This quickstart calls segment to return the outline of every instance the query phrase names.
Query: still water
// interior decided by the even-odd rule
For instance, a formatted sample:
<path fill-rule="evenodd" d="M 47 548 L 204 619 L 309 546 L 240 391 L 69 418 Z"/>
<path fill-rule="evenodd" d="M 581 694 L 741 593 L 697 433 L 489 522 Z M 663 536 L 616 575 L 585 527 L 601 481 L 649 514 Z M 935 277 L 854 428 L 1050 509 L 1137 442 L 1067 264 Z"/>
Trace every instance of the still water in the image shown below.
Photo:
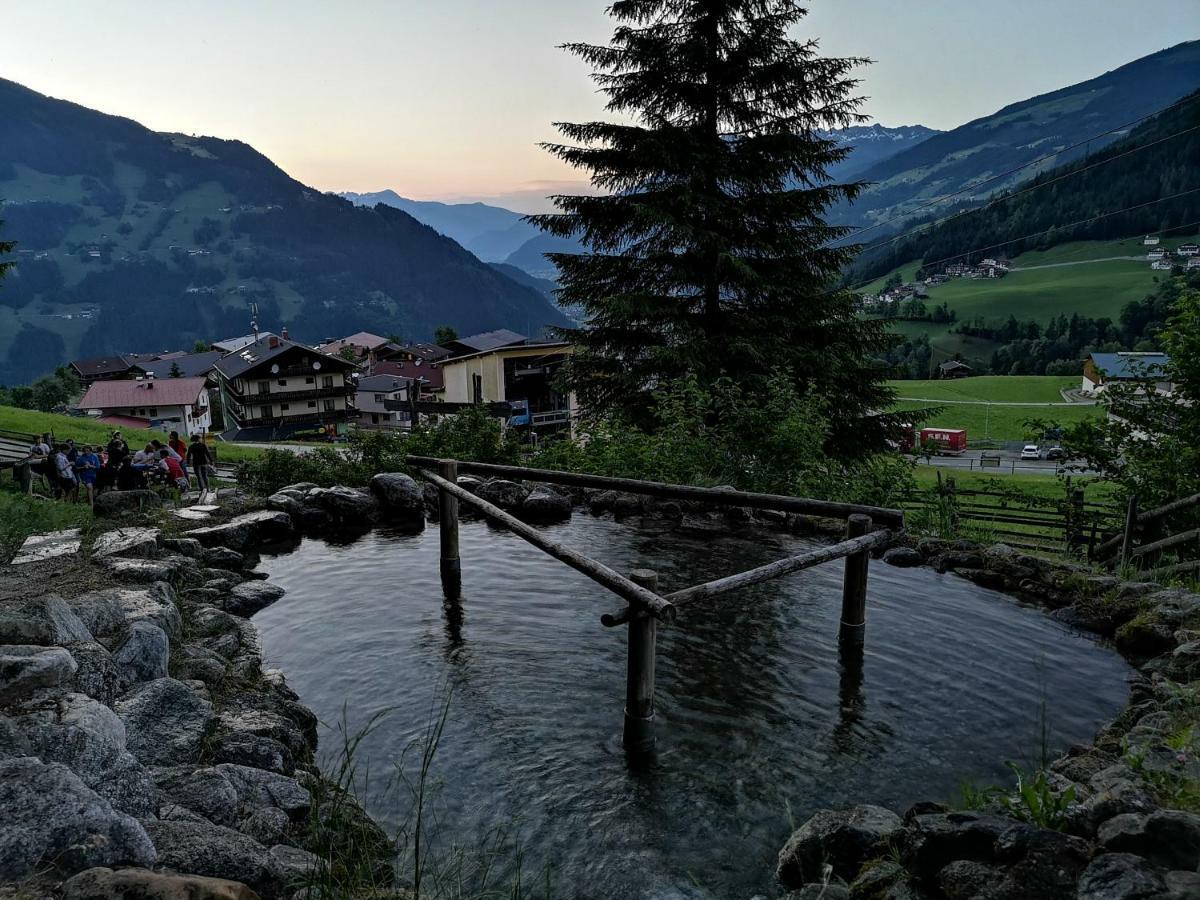
<path fill-rule="evenodd" d="M 377 710 L 391 710 L 358 751 L 372 773 L 367 799 L 371 813 L 393 826 L 410 813 L 407 799 L 384 785 L 407 748 L 404 770 L 414 770 L 413 750 L 449 693 L 448 719 L 432 771 L 439 784 L 434 805 L 441 834 L 468 843 L 496 828 L 517 827 L 525 854 L 523 872 L 553 871 L 557 897 L 746 897 L 771 890 L 774 858 L 792 828 L 817 808 L 869 801 L 900 810 L 917 799 L 953 798 L 962 782 L 1008 783 L 1005 760 L 1038 762 L 1044 719 L 1053 751 L 1084 741 L 1126 701 L 1128 668 L 1117 654 L 1007 597 L 928 570 L 871 565 L 865 654 L 860 667 L 841 666 L 836 642 L 842 566 L 840 561 L 680 611 L 678 624 L 659 630 L 657 684 L 658 754 L 653 766 L 630 768 L 620 750 L 625 664 L 625 631 L 601 627 L 598 616 L 623 604 L 604 589 L 507 533 L 466 521 L 462 524 L 463 595 L 460 607 L 445 607 L 439 585 L 437 529 L 413 537 L 378 531 L 343 546 L 307 539 L 293 552 L 264 558 L 260 568 L 289 593 L 256 617 L 268 662 L 285 670 L 289 683 L 327 725 L 358 730 Z M 758 565 L 809 546 L 804 539 L 756 531 L 712 541 L 680 535 L 665 525 L 631 525 L 577 514 L 572 522 L 548 529 L 556 538 L 622 570 L 656 568 L 664 592 Z M 327 753 L 341 741 L 335 730 L 321 737 Z"/>

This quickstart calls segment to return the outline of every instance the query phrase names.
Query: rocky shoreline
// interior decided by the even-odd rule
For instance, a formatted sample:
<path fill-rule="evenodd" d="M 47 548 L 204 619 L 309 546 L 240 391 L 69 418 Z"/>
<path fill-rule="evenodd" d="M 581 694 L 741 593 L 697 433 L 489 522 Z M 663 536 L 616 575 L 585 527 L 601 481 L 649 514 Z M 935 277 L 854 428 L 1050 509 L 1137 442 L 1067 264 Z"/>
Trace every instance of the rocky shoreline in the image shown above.
<path fill-rule="evenodd" d="M 12 566 L 0 593 L 0 809 L 13 812 L 0 828 L 0 880 L 22 896 L 235 898 L 351 895 L 354 887 L 343 880 L 335 895 L 319 887 L 352 844 L 377 884 L 390 879 L 391 844 L 342 787 L 322 776 L 313 763 L 318 723 L 277 672 L 264 671 L 257 633 L 248 618 L 283 594 L 252 571 L 260 551 L 294 542 L 300 534 L 365 531 L 378 524 L 417 531 L 437 515 L 436 490 L 400 474 L 381 474 L 365 489 L 292 484 L 249 512 L 183 530 L 129 524 L 100 534 L 80 553 Z M 816 813 L 796 831 L 781 852 L 776 875 L 792 898 L 1129 898 L 1200 896 L 1200 798 L 1192 793 L 1200 782 L 1200 595 L 1096 575 L 1080 567 L 1027 556 L 1005 546 L 901 538 L 880 555 L 888 565 L 928 565 L 1045 607 L 1056 619 L 1107 637 L 1139 669 L 1127 708 L 1086 747 L 1076 747 L 1051 765 L 1040 813 L 997 794 L 970 812 L 924 802 L 902 814 L 872 806 Z M 718 510 L 609 492 L 573 491 L 462 476 L 463 486 L 532 522 L 561 521 L 578 508 L 619 517 L 654 516 L 696 536 L 752 525 L 808 534 L 841 527 L 799 517 L 734 508 Z"/>

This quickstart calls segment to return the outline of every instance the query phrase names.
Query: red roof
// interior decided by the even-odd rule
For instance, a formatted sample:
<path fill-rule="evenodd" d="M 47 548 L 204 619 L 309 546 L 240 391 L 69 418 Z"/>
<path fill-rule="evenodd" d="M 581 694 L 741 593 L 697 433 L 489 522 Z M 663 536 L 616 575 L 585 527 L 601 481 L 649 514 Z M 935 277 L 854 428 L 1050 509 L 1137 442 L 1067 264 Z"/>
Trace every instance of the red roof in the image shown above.
<path fill-rule="evenodd" d="M 426 380 L 426 390 L 441 390 L 444 386 L 444 374 L 441 368 L 425 362 L 419 365 L 411 361 L 387 361 L 378 363 L 371 370 L 371 375 L 386 375 L 404 378 L 422 378 Z"/>
<path fill-rule="evenodd" d="M 202 377 L 141 380 L 122 380 L 95 382 L 89 389 L 79 404 L 80 409 L 104 409 L 155 406 L 181 406 L 194 404 L 205 387 L 206 379 Z"/>

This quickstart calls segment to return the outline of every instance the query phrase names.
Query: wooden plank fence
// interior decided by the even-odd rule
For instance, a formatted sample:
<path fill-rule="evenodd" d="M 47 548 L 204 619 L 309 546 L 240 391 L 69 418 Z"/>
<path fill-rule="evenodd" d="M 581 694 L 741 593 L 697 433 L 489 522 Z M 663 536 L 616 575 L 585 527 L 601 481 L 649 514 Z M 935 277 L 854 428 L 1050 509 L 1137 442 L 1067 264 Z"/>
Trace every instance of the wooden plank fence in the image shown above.
<path fill-rule="evenodd" d="M 675 622 L 678 606 L 713 597 L 839 559 L 845 560 L 839 640 L 842 668 L 849 678 L 861 672 L 870 554 L 871 550 L 891 539 L 890 533 L 875 527 L 878 522 L 904 528 L 903 510 L 736 491 L 443 459 L 409 456 L 406 461 L 426 480 L 437 487 L 439 494 L 440 561 L 443 590 L 449 601 L 457 601 L 461 592 L 461 565 L 458 526 L 459 507 L 464 504 L 611 591 L 627 603 L 618 613 L 601 615 L 602 626 L 626 625 L 628 638 L 623 744 L 627 752 L 638 757 L 654 750 L 654 687 L 658 622 Z M 465 489 L 456 481 L 460 472 L 571 486 L 589 487 L 724 506 L 743 506 L 843 519 L 848 523 L 845 541 L 664 595 L 660 594 L 657 572 L 636 569 L 625 576 L 598 561 L 551 539 L 548 535 Z"/>
<path fill-rule="evenodd" d="M 1200 523 L 1200 494 L 1193 494 L 1148 510 L 1141 510 L 1138 496 L 1134 495 L 1129 500 L 1122 528 L 1097 547 L 1096 556 L 1112 569 L 1137 568 L 1150 578 L 1200 573 Z M 1164 560 L 1164 553 L 1169 553 L 1176 561 Z"/>

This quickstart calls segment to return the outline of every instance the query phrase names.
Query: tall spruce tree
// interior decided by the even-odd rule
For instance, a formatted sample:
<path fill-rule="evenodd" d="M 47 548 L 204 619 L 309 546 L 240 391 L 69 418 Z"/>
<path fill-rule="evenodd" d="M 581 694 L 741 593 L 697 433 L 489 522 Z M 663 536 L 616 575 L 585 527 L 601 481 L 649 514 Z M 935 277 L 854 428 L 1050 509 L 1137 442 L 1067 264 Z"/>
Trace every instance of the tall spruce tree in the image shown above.
<path fill-rule="evenodd" d="M 597 196 L 555 196 L 556 213 L 531 217 L 544 231 L 581 240 L 587 253 L 550 255 L 560 272 L 559 302 L 584 310 L 584 326 L 565 331 L 577 349 L 565 376 L 587 411 L 600 412 L 644 410 L 656 385 L 691 372 L 704 384 L 723 376 L 762 383 L 775 369 L 789 372 L 802 390 L 834 398 L 835 449 L 861 452 L 880 446 L 891 422 L 871 414 L 892 403 L 878 358 L 891 342 L 884 324 L 856 317 L 852 296 L 834 289 L 837 276 L 856 250 L 836 244 L 849 230 L 828 223 L 824 215 L 833 204 L 854 199 L 861 185 L 830 183 L 827 168 L 847 155 L 828 130 L 862 121 L 853 72 L 865 59 L 820 57 L 816 40 L 796 41 L 788 34 L 806 14 L 793 0 L 618 0 L 608 10 L 618 22 L 610 45 L 572 43 L 564 46 L 589 64 L 617 122 L 555 123 L 567 142 L 542 145 L 570 165 L 588 171 Z"/>
<path fill-rule="evenodd" d="M 6 273 L 14 266 L 13 262 L 4 260 L 3 257 L 12 252 L 16 245 L 16 241 L 6 241 L 0 238 L 0 281 L 2 281 Z M 4 222 L 0 219 L 0 228 Z"/>

